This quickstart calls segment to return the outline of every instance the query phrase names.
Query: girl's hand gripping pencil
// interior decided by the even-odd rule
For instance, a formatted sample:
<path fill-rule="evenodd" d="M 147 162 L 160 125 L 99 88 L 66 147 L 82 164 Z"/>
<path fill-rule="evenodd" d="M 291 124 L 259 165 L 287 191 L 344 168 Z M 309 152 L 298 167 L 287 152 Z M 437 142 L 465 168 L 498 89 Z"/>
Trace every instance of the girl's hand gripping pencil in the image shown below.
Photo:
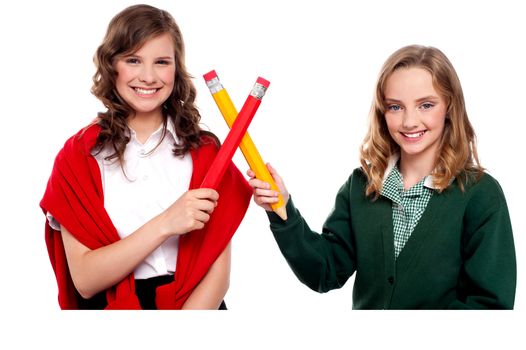
<path fill-rule="evenodd" d="M 271 205 L 273 211 L 284 220 L 287 220 L 287 215 L 284 200 L 278 188 L 266 166 L 262 158 L 248 132 L 246 131 L 239 146 L 246 160 L 250 167 L 254 172 L 257 178 L 270 184 L 271 189 L 279 193 L 278 202 Z M 215 70 L 213 70 L 203 76 L 210 91 L 223 117 L 231 129 L 238 116 L 237 111 L 229 95 L 220 82 Z"/>

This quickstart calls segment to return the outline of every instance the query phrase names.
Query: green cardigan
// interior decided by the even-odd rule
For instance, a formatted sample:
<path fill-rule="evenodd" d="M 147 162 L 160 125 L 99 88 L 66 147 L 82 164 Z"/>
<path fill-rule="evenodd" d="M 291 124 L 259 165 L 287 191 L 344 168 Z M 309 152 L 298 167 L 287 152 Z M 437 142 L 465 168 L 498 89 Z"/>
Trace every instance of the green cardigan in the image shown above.
<path fill-rule="evenodd" d="M 375 201 L 365 195 L 366 177 L 362 170 L 356 169 L 339 191 L 336 198 L 334 208 L 324 224 L 322 235 L 312 231 L 291 200 L 286 204 L 288 220 L 284 221 L 272 212 L 268 212 L 271 229 L 284 256 L 299 280 L 315 291 L 323 292 L 342 287 L 351 275 L 356 272 L 353 294 L 353 309 L 513 309 L 516 281 L 516 259 L 511 224 L 504 195 L 497 181 L 486 173 L 477 181 L 466 184 L 463 193 L 455 180 L 443 193 L 434 193 L 426 209 L 396 261 L 394 255 L 392 212 L 392 202 L 383 196 Z"/>

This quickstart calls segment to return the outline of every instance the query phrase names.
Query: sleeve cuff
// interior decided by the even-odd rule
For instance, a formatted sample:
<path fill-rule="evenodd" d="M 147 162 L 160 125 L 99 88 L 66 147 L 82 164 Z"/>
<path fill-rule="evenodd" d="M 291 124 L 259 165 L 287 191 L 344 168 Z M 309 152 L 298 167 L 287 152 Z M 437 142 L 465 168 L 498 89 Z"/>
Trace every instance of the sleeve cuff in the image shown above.
<path fill-rule="evenodd" d="M 284 220 L 278 215 L 272 211 L 268 211 L 266 212 L 270 222 L 271 226 L 277 228 L 287 226 L 291 223 L 296 221 L 301 216 L 299 212 L 294 205 L 291 195 L 289 199 L 286 205 L 287 221 Z"/>
<path fill-rule="evenodd" d="M 55 230 L 60 231 L 61 229 L 60 223 L 48 212 L 47 211 L 46 216 L 48 221 L 51 228 Z"/>

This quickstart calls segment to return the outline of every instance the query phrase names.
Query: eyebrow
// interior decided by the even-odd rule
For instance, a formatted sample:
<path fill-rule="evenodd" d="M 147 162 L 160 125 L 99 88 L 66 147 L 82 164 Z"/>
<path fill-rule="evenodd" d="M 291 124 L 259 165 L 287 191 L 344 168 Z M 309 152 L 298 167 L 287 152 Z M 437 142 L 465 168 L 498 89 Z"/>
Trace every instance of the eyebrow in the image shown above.
<path fill-rule="evenodd" d="M 435 101 L 439 100 L 439 97 L 435 95 L 427 95 L 429 96 L 422 97 L 417 99 L 416 102 L 420 102 L 427 101 L 432 100 L 430 101 Z M 384 102 L 389 103 L 400 103 L 403 101 L 391 98 L 386 98 L 385 97 Z"/>
<path fill-rule="evenodd" d="M 176 59 L 172 56 L 161 56 L 154 59 L 158 60 L 160 59 L 169 60 L 174 60 Z M 121 57 L 128 57 L 126 58 L 133 57 L 140 58 L 142 59 L 143 57 L 134 53 L 127 55 Z"/>

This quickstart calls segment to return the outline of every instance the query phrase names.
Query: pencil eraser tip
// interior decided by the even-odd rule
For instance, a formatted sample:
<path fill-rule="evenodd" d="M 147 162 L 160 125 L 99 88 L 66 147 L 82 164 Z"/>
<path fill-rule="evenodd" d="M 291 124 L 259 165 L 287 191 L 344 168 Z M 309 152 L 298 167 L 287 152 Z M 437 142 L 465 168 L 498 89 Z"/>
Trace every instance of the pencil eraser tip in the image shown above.
<path fill-rule="evenodd" d="M 256 83 L 258 83 L 262 85 L 266 88 L 268 88 L 270 84 L 270 82 L 269 81 L 261 77 L 258 77 Z"/>
<path fill-rule="evenodd" d="M 218 77 L 215 71 L 216 70 L 213 70 L 203 75 L 203 78 L 206 80 L 204 81 L 208 81 Z"/>

